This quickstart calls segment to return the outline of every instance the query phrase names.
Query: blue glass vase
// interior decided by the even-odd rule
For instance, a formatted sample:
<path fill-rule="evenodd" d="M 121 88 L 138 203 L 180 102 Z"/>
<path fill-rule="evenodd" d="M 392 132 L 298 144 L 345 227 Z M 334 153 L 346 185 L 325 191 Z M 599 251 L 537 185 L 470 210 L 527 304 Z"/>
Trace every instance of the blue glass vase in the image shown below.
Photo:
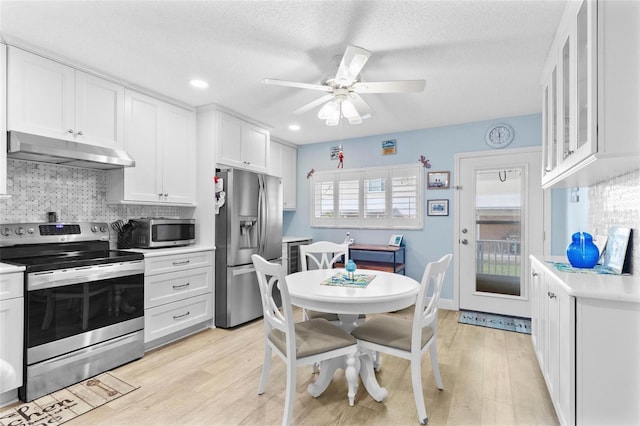
<path fill-rule="evenodd" d="M 350 259 L 346 262 L 345 268 L 347 272 L 348 279 L 352 280 L 353 282 L 354 278 L 354 273 L 356 270 L 356 265 L 354 261 Z"/>
<path fill-rule="evenodd" d="M 573 267 L 580 268 L 593 268 L 596 264 L 599 258 L 599 251 L 597 247 L 593 242 L 592 236 L 588 233 L 577 232 L 572 235 L 572 241 L 568 246 L 566 251 L 568 260 Z"/>

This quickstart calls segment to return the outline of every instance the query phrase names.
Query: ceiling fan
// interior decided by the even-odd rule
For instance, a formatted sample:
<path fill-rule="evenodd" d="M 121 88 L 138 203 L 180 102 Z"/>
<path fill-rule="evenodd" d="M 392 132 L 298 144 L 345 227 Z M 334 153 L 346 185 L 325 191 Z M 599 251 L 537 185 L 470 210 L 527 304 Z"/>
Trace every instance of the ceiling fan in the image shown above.
<path fill-rule="evenodd" d="M 372 116 L 373 112 L 371 108 L 359 94 L 366 93 L 400 93 L 421 92 L 425 86 L 425 80 L 409 80 L 374 82 L 362 82 L 359 75 L 372 53 L 368 50 L 354 46 L 347 46 L 338 67 L 335 77 L 327 79 L 320 84 L 304 83 L 267 78 L 263 79 L 262 83 L 328 92 L 329 93 L 295 110 L 293 114 L 302 114 L 323 104 L 318 113 L 318 118 L 325 120 L 327 126 L 338 126 L 341 116 L 346 118 L 350 124 L 361 124 L 363 120 Z"/>

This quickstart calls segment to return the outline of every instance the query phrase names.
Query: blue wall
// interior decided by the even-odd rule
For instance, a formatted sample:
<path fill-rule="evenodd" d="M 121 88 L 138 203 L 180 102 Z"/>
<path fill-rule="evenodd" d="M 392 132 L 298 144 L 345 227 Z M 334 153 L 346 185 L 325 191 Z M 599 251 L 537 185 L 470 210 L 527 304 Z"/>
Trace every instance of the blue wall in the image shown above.
<path fill-rule="evenodd" d="M 455 181 L 454 170 L 454 157 L 455 153 L 491 150 L 485 142 L 485 133 L 491 125 L 501 122 L 511 125 L 515 132 L 515 138 L 509 149 L 541 145 L 541 114 L 522 116 L 450 126 L 402 132 L 397 133 L 298 146 L 297 179 L 297 211 L 284 213 L 283 234 L 289 236 L 305 236 L 318 240 L 343 241 L 348 230 L 357 243 L 387 244 L 391 234 L 403 234 L 406 247 L 406 274 L 419 281 L 427 263 L 453 251 L 453 211 L 454 190 L 425 190 L 425 226 L 423 230 L 374 230 L 311 228 L 309 224 L 309 182 L 306 177 L 310 169 L 327 170 L 336 168 L 337 162 L 330 160 L 330 148 L 337 145 L 343 145 L 344 169 L 416 163 L 423 154 L 432 166 L 426 171 L 451 171 L 451 187 Z M 427 199 L 450 199 L 449 217 L 426 216 L 426 203 Z M 445 279 L 442 295 L 442 299 L 453 299 L 453 268 L 458 266 L 452 264 Z M 397 154 L 382 156 L 381 141 L 397 139 Z"/>

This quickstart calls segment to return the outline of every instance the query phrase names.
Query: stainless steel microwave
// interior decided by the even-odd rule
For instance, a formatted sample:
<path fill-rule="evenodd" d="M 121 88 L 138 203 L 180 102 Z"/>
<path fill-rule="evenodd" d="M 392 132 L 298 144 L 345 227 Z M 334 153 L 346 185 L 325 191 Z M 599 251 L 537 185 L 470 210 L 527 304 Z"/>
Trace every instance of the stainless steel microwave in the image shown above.
<path fill-rule="evenodd" d="M 145 218 L 131 220 L 130 222 L 136 222 L 133 226 L 131 243 L 132 247 L 143 248 L 155 248 L 181 246 L 195 243 L 195 219 Z"/>

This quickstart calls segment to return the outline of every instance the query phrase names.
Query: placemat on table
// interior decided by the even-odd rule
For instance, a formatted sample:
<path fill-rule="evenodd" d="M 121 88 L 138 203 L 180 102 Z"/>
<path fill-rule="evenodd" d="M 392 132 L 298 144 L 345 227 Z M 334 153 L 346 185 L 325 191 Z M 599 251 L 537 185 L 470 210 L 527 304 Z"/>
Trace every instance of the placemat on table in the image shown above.
<path fill-rule="evenodd" d="M 375 277 L 375 275 L 358 274 L 354 274 L 354 278 L 350 280 L 346 273 L 336 273 L 333 277 L 329 278 L 321 283 L 322 285 L 337 286 L 349 287 L 362 288 L 366 288 L 369 284 Z"/>

